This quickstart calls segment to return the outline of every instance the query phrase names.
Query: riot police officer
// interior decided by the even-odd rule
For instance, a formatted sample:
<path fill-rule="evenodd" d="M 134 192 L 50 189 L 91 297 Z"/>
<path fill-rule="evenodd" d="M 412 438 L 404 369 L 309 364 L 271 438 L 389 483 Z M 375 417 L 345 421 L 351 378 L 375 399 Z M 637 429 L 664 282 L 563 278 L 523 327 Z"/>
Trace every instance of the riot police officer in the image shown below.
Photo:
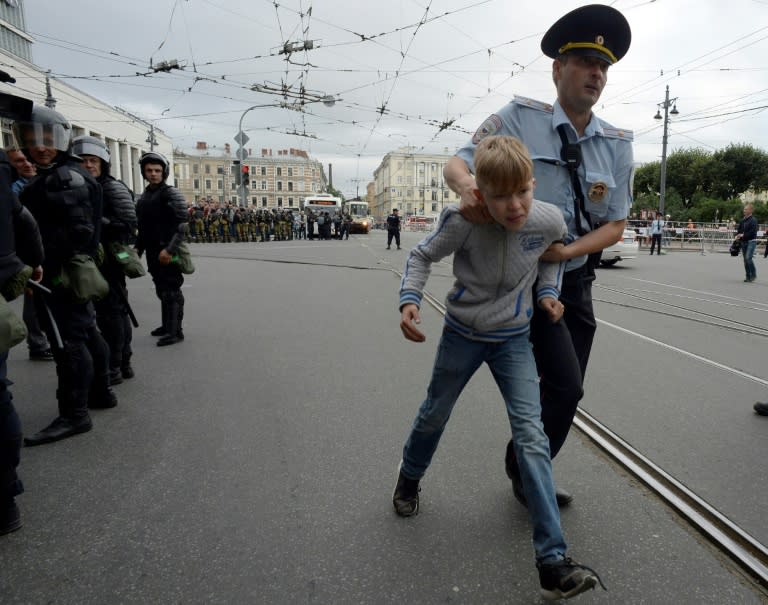
<path fill-rule="evenodd" d="M 182 324 L 185 299 L 181 290 L 184 279 L 178 264 L 172 261 L 184 239 L 188 218 L 186 201 L 179 190 L 165 183 L 169 173 L 169 163 L 165 156 L 157 152 L 151 151 L 142 154 L 139 161 L 142 175 L 149 184 L 137 203 L 138 235 L 136 246 L 139 255 L 146 251 L 148 269 L 154 281 L 157 295 L 161 302 L 162 325 L 151 332 L 152 336 L 159 336 L 158 346 L 172 345 L 184 339 Z"/>
<path fill-rule="evenodd" d="M 31 437 L 25 438 L 26 446 L 33 446 L 55 441 L 92 430 L 92 422 L 87 409 L 115 407 L 117 400 L 109 387 L 108 364 L 109 351 L 106 343 L 97 329 L 93 304 L 75 296 L 70 280 L 64 280 L 75 260 L 87 262 L 96 256 L 100 237 L 102 209 L 102 194 L 100 185 L 69 153 L 71 131 L 69 123 L 60 113 L 45 107 L 34 106 L 30 119 L 13 122 L 13 132 L 21 149 L 36 166 L 38 175 L 21 192 L 21 201 L 30 211 L 39 225 L 45 253 L 42 284 L 52 291 L 45 301 L 36 293 L 35 302 L 41 324 L 52 344 L 58 379 L 57 396 L 59 415 L 51 424 Z M 49 310 L 55 322 L 50 321 Z"/>
<path fill-rule="evenodd" d="M 101 240 L 104 251 L 104 260 L 100 268 L 109 285 L 109 294 L 103 299 L 94 303 L 98 326 L 110 349 L 110 384 L 115 385 L 135 375 L 130 363 L 131 357 L 132 326 L 128 315 L 126 278 L 122 268 L 115 258 L 113 250 L 114 244 L 132 244 L 137 225 L 134 199 L 132 193 L 125 184 L 110 175 L 110 153 L 103 140 L 90 136 L 80 136 L 73 140 L 72 153 L 82 159 L 83 167 L 102 185 L 103 205 Z"/>

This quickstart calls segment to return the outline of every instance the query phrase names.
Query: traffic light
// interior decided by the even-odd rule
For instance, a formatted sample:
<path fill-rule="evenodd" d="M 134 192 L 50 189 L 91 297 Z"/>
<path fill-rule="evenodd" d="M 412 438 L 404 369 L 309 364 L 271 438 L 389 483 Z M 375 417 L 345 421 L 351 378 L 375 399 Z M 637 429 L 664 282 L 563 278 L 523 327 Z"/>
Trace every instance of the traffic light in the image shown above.
<path fill-rule="evenodd" d="M 241 169 L 242 171 L 242 182 L 243 186 L 247 188 L 249 185 L 250 181 L 249 166 L 247 165 L 242 165 Z"/>
<path fill-rule="evenodd" d="M 241 183 L 241 177 L 240 164 L 241 164 L 240 160 L 233 160 L 233 170 L 235 181 L 236 186 L 240 187 Z"/>

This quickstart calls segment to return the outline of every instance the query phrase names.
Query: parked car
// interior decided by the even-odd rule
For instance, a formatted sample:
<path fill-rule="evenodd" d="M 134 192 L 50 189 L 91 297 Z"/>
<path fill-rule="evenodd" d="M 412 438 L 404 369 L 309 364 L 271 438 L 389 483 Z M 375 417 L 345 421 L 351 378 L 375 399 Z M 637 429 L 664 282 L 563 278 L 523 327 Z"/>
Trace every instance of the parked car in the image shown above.
<path fill-rule="evenodd" d="M 622 237 L 614 244 L 603 250 L 600 262 L 600 266 L 605 267 L 612 266 L 621 261 L 636 258 L 638 250 L 638 235 L 634 230 L 626 229 L 623 233 Z"/>

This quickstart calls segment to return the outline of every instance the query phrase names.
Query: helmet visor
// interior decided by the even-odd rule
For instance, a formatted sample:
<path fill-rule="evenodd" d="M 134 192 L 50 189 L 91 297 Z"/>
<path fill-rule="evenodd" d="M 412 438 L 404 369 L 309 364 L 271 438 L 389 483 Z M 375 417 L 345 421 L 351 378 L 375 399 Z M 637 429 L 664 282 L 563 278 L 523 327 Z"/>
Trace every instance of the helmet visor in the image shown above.
<path fill-rule="evenodd" d="M 35 147 L 45 147 L 54 148 L 65 153 L 68 150 L 70 141 L 70 131 L 61 124 L 57 124 L 30 122 L 14 122 L 12 129 L 17 145 L 20 149 L 29 149 Z"/>

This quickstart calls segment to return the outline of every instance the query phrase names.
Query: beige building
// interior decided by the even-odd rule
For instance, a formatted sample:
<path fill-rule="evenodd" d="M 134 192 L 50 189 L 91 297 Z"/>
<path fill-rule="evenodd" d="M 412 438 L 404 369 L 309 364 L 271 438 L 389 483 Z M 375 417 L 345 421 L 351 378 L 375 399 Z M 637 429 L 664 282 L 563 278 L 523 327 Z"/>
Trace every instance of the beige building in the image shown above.
<path fill-rule="evenodd" d="M 221 203 L 231 203 L 241 205 L 244 196 L 245 205 L 261 208 L 287 208 L 299 209 L 302 198 L 326 190 L 327 180 L 321 163 L 310 158 L 305 151 L 293 148 L 280 150 L 261 149 L 261 155 L 248 157 L 242 165 L 236 163 L 229 143 L 221 149 L 209 148 L 205 142 L 199 142 L 194 153 L 186 153 L 180 150 L 174 152 L 174 173 L 176 184 L 190 204 L 208 199 Z M 238 187 L 237 172 L 247 170 L 247 187 L 243 197 Z"/>
<path fill-rule="evenodd" d="M 434 154 L 414 153 L 412 147 L 402 147 L 395 151 L 388 153 L 374 172 L 373 193 L 373 200 L 371 204 L 371 212 L 377 222 L 384 221 L 394 208 L 399 209 L 401 217 L 424 217 L 437 219 L 447 203 L 458 203 L 459 197 L 446 186 L 443 176 L 443 170 L 446 163 L 452 156 L 448 154 Z"/>

